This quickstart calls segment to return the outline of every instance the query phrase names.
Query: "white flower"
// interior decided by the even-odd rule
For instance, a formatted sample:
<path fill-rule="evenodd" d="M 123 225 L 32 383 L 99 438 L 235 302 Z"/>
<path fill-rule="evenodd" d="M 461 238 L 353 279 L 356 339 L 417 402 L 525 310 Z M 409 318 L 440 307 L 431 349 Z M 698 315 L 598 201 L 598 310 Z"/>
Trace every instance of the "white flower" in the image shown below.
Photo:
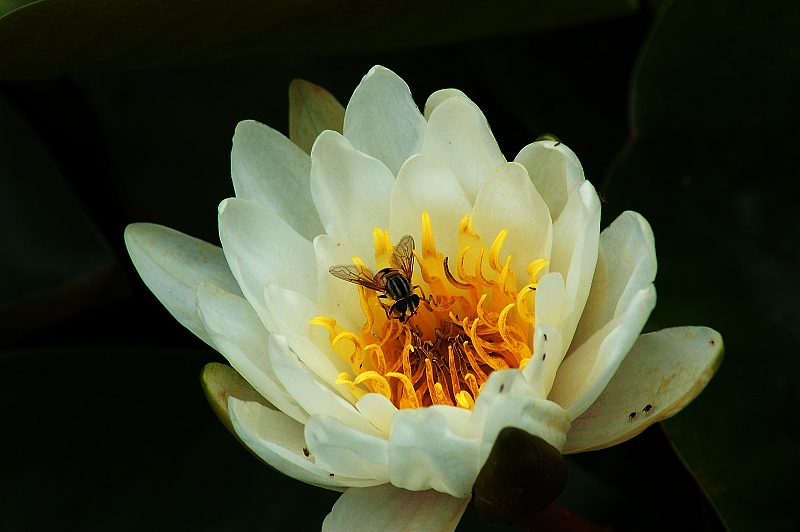
<path fill-rule="evenodd" d="M 340 108 L 323 92 L 293 114 L 292 135 L 305 145 L 318 133 L 310 155 L 277 132 L 252 120 L 240 123 L 233 138 L 232 169 L 236 197 L 223 201 L 219 208 L 220 248 L 152 224 L 132 224 L 125 233 L 129 253 L 146 284 L 180 322 L 220 352 L 258 393 L 235 393 L 237 376 L 215 369 L 209 379 L 218 381 L 224 417 L 244 444 L 269 465 L 303 482 L 344 491 L 323 527 L 332 530 L 454 529 L 471 495 L 472 487 L 502 427 L 516 427 L 541 438 L 564 454 L 606 447 L 625 440 L 681 409 L 703 389 L 721 360 L 722 342 L 717 332 L 701 327 L 674 328 L 639 336 L 655 302 L 656 256 L 651 228 L 639 214 L 627 211 L 600 233 L 600 201 L 574 153 L 558 141 L 532 142 L 509 163 L 500 151 L 480 109 L 462 93 L 451 89 L 434 92 L 420 115 L 406 84 L 390 70 L 375 66 L 356 89 L 344 113 L 342 133 L 321 128 L 342 118 Z M 387 311 L 394 301 L 331 275 L 329 267 L 362 261 L 373 272 L 389 266 L 395 243 L 408 234 L 417 242 L 412 282 L 420 307 Z"/>

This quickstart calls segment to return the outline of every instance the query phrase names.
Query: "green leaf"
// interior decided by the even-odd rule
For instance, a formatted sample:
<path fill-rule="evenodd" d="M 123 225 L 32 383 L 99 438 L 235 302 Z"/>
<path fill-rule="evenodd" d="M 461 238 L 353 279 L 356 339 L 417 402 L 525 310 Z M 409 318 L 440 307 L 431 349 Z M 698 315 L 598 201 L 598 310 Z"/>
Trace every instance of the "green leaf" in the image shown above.
<path fill-rule="evenodd" d="M 120 294 L 126 285 L 111 250 L 66 183 L 48 153 L 21 117 L 5 101 L 0 99 L 0 190 L 4 208 L 0 209 L 0 247 L 3 251 L 3 259 L 0 263 L 0 276 L 5 280 L 0 286 L 0 336 L 4 343 L 16 340 L 32 331 L 74 314 L 90 306 Z"/>
<path fill-rule="evenodd" d="M 633 209 L 643 213 L 653 226 L 659 258 L 659 302 L 648 326 L 654 328 L 686 324 L 711 326 L 721 332 L 728 350 L 720 371 L 696 401 L 665 424 L 676 446 L 731 528 L 739 530 L 773 530 L 794 528 L 800 518 L 795 484 L 800 473 L 800 427 L 794 421 L 800 402 L 798 343 L 800 339 L 799 275 L 800 267 L 800 230 L 795 205 L 800 189 L 794 157 L 800 137 L 796 124 L 800 111 L 800 77 L 789 75 L 800 63 L 800 43 L 797 39 L 795 22 L 800 16 L 800 4 L 789 2 L 770 3 L 678 0 L 667 6 L 641 57 L 633 82 L 633 122 L 635 142 L 613 171 L 607 194 L 610 210 Z"/>
<path fill-rule="evenodd" d="M 246 56 L 294 56 L 394 50 L 532 30 L 550 30 L 630 13 L 636 9 L 635 0 L 575 0 L 558 2 L 511 0 L 489 3 L 471 0 L 455 4 L 417 0 L 399 3 L 360 0 L 333 2 L 323 1 L 233 0 L 222 2 L 187 0 L 108 2 L 100 0 L 41 0 L 0 18 L 0 78 L 5 79 L 28 79 L 55 76 L 66 72 L 128 69 L 181 61 L 192 61 Z"/>

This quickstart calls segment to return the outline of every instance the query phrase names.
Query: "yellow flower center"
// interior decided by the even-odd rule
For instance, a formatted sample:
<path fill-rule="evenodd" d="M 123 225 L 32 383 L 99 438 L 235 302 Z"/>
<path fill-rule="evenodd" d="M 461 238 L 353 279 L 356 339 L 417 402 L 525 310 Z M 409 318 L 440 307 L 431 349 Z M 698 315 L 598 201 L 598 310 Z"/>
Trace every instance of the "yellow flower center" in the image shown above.
<path fill-rule="evenodd" d="M 491 371 L 507 368 L 523 368 L 531 357 L 530 340 L 535 323 L 535 292 L 539 275 L 549 262 L 539 258 L 527 265 L 528 283 L 518 290 L 514 273 L 510 269 L 511 255 L 500 261 L 500 251 L 508 230 L 500 231 L 487 251 L 485 244 L 473 230 L 471 216 L 465 216 L 458 228 L 458 253 L 454 261 L 437 252 L 429 215 L 423 212 L 421 256 L 415 251 L 416 264 L 411 281 L 420 303 L 416 313 L 403 320 L 387 311 L 388 305 L 375 290 L 358 286 L 365 323 L 358 332 L 346 330 L 330 317 L 316 317 L 310 323 L 327 328 L 332 347 L 350 366 L 353 373 L 343 372 L 337 378 L 337 384 L 347 384 L 358 398 L 370 392 L 383 394 L 398 408 L 412 408 L 434 405 L 453 405 L 471 409 Z M 393 249 L 388 231 L 377 228 L 373 231 L 376 263 L 379 269 L 389 267 Z M 353 257 L 354 264 L 364 266 L 359 257 Z"/>

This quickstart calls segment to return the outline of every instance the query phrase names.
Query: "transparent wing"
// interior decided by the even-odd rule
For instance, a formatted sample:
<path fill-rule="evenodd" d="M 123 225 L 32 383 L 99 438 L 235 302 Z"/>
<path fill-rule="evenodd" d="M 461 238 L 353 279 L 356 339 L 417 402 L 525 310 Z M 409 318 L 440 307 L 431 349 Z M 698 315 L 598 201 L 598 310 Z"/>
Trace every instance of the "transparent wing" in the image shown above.
<path fill-rule="evenodd" d="M 348 281 L 367 288 L 381 292 L 385 292 L 385 287 L 374 279 L 374 275 L 368 269 L 354 265 L 339 265 L 330 268 L 329 272 L 336 277 L 343 280 Z"/>
<path fill-rule="evenodd" d="M 409 280 L 412 278 L 414 258 L 413 252 L 415 248 L 414 238 L 410 235 L 403 236 L 395 247 L 391 257 L 390 258 L 390 265 L 394 268 L 400 270 Z"/>

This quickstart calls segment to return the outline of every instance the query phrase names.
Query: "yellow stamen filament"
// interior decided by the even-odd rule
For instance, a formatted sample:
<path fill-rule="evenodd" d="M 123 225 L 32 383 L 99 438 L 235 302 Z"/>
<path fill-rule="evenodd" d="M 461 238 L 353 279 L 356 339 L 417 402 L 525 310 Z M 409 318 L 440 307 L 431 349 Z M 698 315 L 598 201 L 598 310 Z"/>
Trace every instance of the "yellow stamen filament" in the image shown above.
<path fill-rule="evenodd" d="M 420 252 L 415 252 L 412 285 L 421 302 L 415 313 L 402 320 L 387 315 L 385 294 L 359 286 L 359 302 L 365 321 L 359 331 L 348 331 L 330 317 L 316 317 L 310 323 L 326 328 L 333 350 L 349 364 L 350 371 L 339 374 L 335 383 L 347 385 L 357 399 L 370 392 L 383 394 L 398 408 L 413 408 L 435 405 L 448 405 L 471 409 L 489 375 L 494 370 L 525 367 L 532 355 L 531 341 L 535 324 L 535 292 L 539 276 L 550 263 L 540 258 L 527 265 L 525 272 L 529 277 L 527 283 L 518 291 L 511 255 L 500 256 L 509 230 L 501 230 L 488 248 L 472 227 L 471 216 L 465 216 L 458 227 L 458 249 L 453 273 L 448 257 L 437 251 L 430 216 L 423 212 Z M 376 267 L 389 267 L 394 248 L 388 232 L 377 227 L 373 232 Z M 363 261 L 354 256 L 353 261 L 358 268 L 366 268 Z"/>

